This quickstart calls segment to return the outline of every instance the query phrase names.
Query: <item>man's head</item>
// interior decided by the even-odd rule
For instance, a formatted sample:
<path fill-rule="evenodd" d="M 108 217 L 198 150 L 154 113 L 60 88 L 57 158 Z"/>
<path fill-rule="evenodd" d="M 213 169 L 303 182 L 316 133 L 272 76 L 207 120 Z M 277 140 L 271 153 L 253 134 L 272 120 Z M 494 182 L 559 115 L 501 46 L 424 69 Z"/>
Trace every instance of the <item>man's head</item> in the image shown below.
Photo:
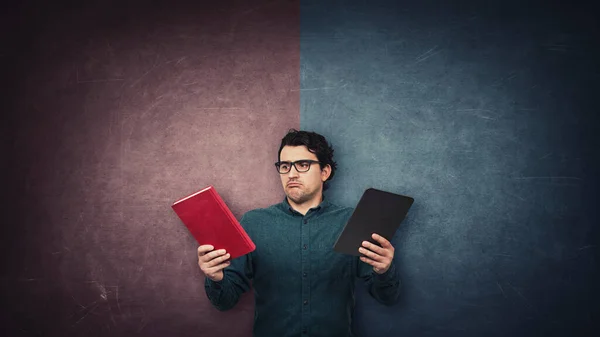
<path fill-rule="evenodd" d="M 328 188 L 328 181 L 332 179 L 335 173 L 337 166 L 333 158 L 334 151 L 323 136 L 313 132 L 301 131 L 292 129 L 283 137 L 281 144 L 276 165 L 280 174 L 285 194 L 295 203 L 300 204 L 321 195 L 322 192 Z"/>

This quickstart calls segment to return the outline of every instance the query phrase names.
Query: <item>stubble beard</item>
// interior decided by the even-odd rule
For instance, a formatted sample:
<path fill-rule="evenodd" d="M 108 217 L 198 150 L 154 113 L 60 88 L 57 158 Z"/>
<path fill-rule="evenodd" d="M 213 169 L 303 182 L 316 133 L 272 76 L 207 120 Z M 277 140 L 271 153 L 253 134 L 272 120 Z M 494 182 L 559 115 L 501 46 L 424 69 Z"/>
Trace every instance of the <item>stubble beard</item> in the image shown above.
<path fill-rule="evenodd" d="M 288 189 L 287 195 L 290 200 L 297 204 L 301 204 L 310 200 L 314 195 L 314 190 L 313 193 L 308 193 L 302 188 L 294 187 L 290 189 Z"/>

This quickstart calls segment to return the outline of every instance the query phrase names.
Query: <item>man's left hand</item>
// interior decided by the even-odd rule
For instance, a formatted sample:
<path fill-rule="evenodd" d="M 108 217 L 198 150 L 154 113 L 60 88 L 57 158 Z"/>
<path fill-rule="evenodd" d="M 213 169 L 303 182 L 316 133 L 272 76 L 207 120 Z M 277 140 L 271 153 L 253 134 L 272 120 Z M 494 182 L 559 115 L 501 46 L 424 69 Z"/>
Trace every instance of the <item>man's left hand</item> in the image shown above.
<path fill-rule="evenodd" d="M 395 249 L 387 239 L 375 233 L 371 237 L 375 240 L 382 246 L 380 247 L 368 241 L 363 241 L 362 245 L 359 249 L 359 253 L 365 255 L 360 257 L 360 260 L 373 266 L 373 269 L 376 273 L 381 274 L 385 273 L 390 267 L 393 259 Z"/>

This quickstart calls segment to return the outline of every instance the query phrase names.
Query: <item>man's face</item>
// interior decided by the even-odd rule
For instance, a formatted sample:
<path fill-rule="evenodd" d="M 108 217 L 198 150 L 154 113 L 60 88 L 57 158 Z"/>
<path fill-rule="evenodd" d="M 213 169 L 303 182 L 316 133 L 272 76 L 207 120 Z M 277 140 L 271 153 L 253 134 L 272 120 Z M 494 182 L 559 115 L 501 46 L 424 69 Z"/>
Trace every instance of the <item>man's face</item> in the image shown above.
<path fill-rule="evenodd" d="M 328 165 L 321 170 L 319 163 L 312 163 L 308 172 L 298 172 L 296 168 L 292 166 L 289 172 L 284 174 L 280 174 L 284 191 L 288 198 L 297 204 L 301 204 L 312 199 L 321 194 L 324 180 L 326 181 L 330 173 L 330 166 Z M 286 146 L 281 150 L 280 159 L 281 162 L 293 162 L 301 160 L 318 160 L 316 155 L 308 150 L 306 146 Z M 297 164 L 299 168 L 301 165 Z"/>

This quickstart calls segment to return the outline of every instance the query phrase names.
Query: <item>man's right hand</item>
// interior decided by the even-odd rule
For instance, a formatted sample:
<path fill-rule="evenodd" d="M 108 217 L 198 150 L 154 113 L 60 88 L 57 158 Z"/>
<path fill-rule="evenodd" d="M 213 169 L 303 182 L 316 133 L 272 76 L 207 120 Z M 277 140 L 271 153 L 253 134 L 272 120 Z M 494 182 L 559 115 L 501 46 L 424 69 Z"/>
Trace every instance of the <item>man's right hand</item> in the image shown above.
<path fill-rule="evenodd" d="M 206 276 L 212 280 L 217 282 L 223 280 L 223 269 L 231 264 L 227 261 L 231 255 L 223 249 L 215 251 L 213 245 L 203 245 L 198 247 L 198 263 L 201 270 Z"/>

